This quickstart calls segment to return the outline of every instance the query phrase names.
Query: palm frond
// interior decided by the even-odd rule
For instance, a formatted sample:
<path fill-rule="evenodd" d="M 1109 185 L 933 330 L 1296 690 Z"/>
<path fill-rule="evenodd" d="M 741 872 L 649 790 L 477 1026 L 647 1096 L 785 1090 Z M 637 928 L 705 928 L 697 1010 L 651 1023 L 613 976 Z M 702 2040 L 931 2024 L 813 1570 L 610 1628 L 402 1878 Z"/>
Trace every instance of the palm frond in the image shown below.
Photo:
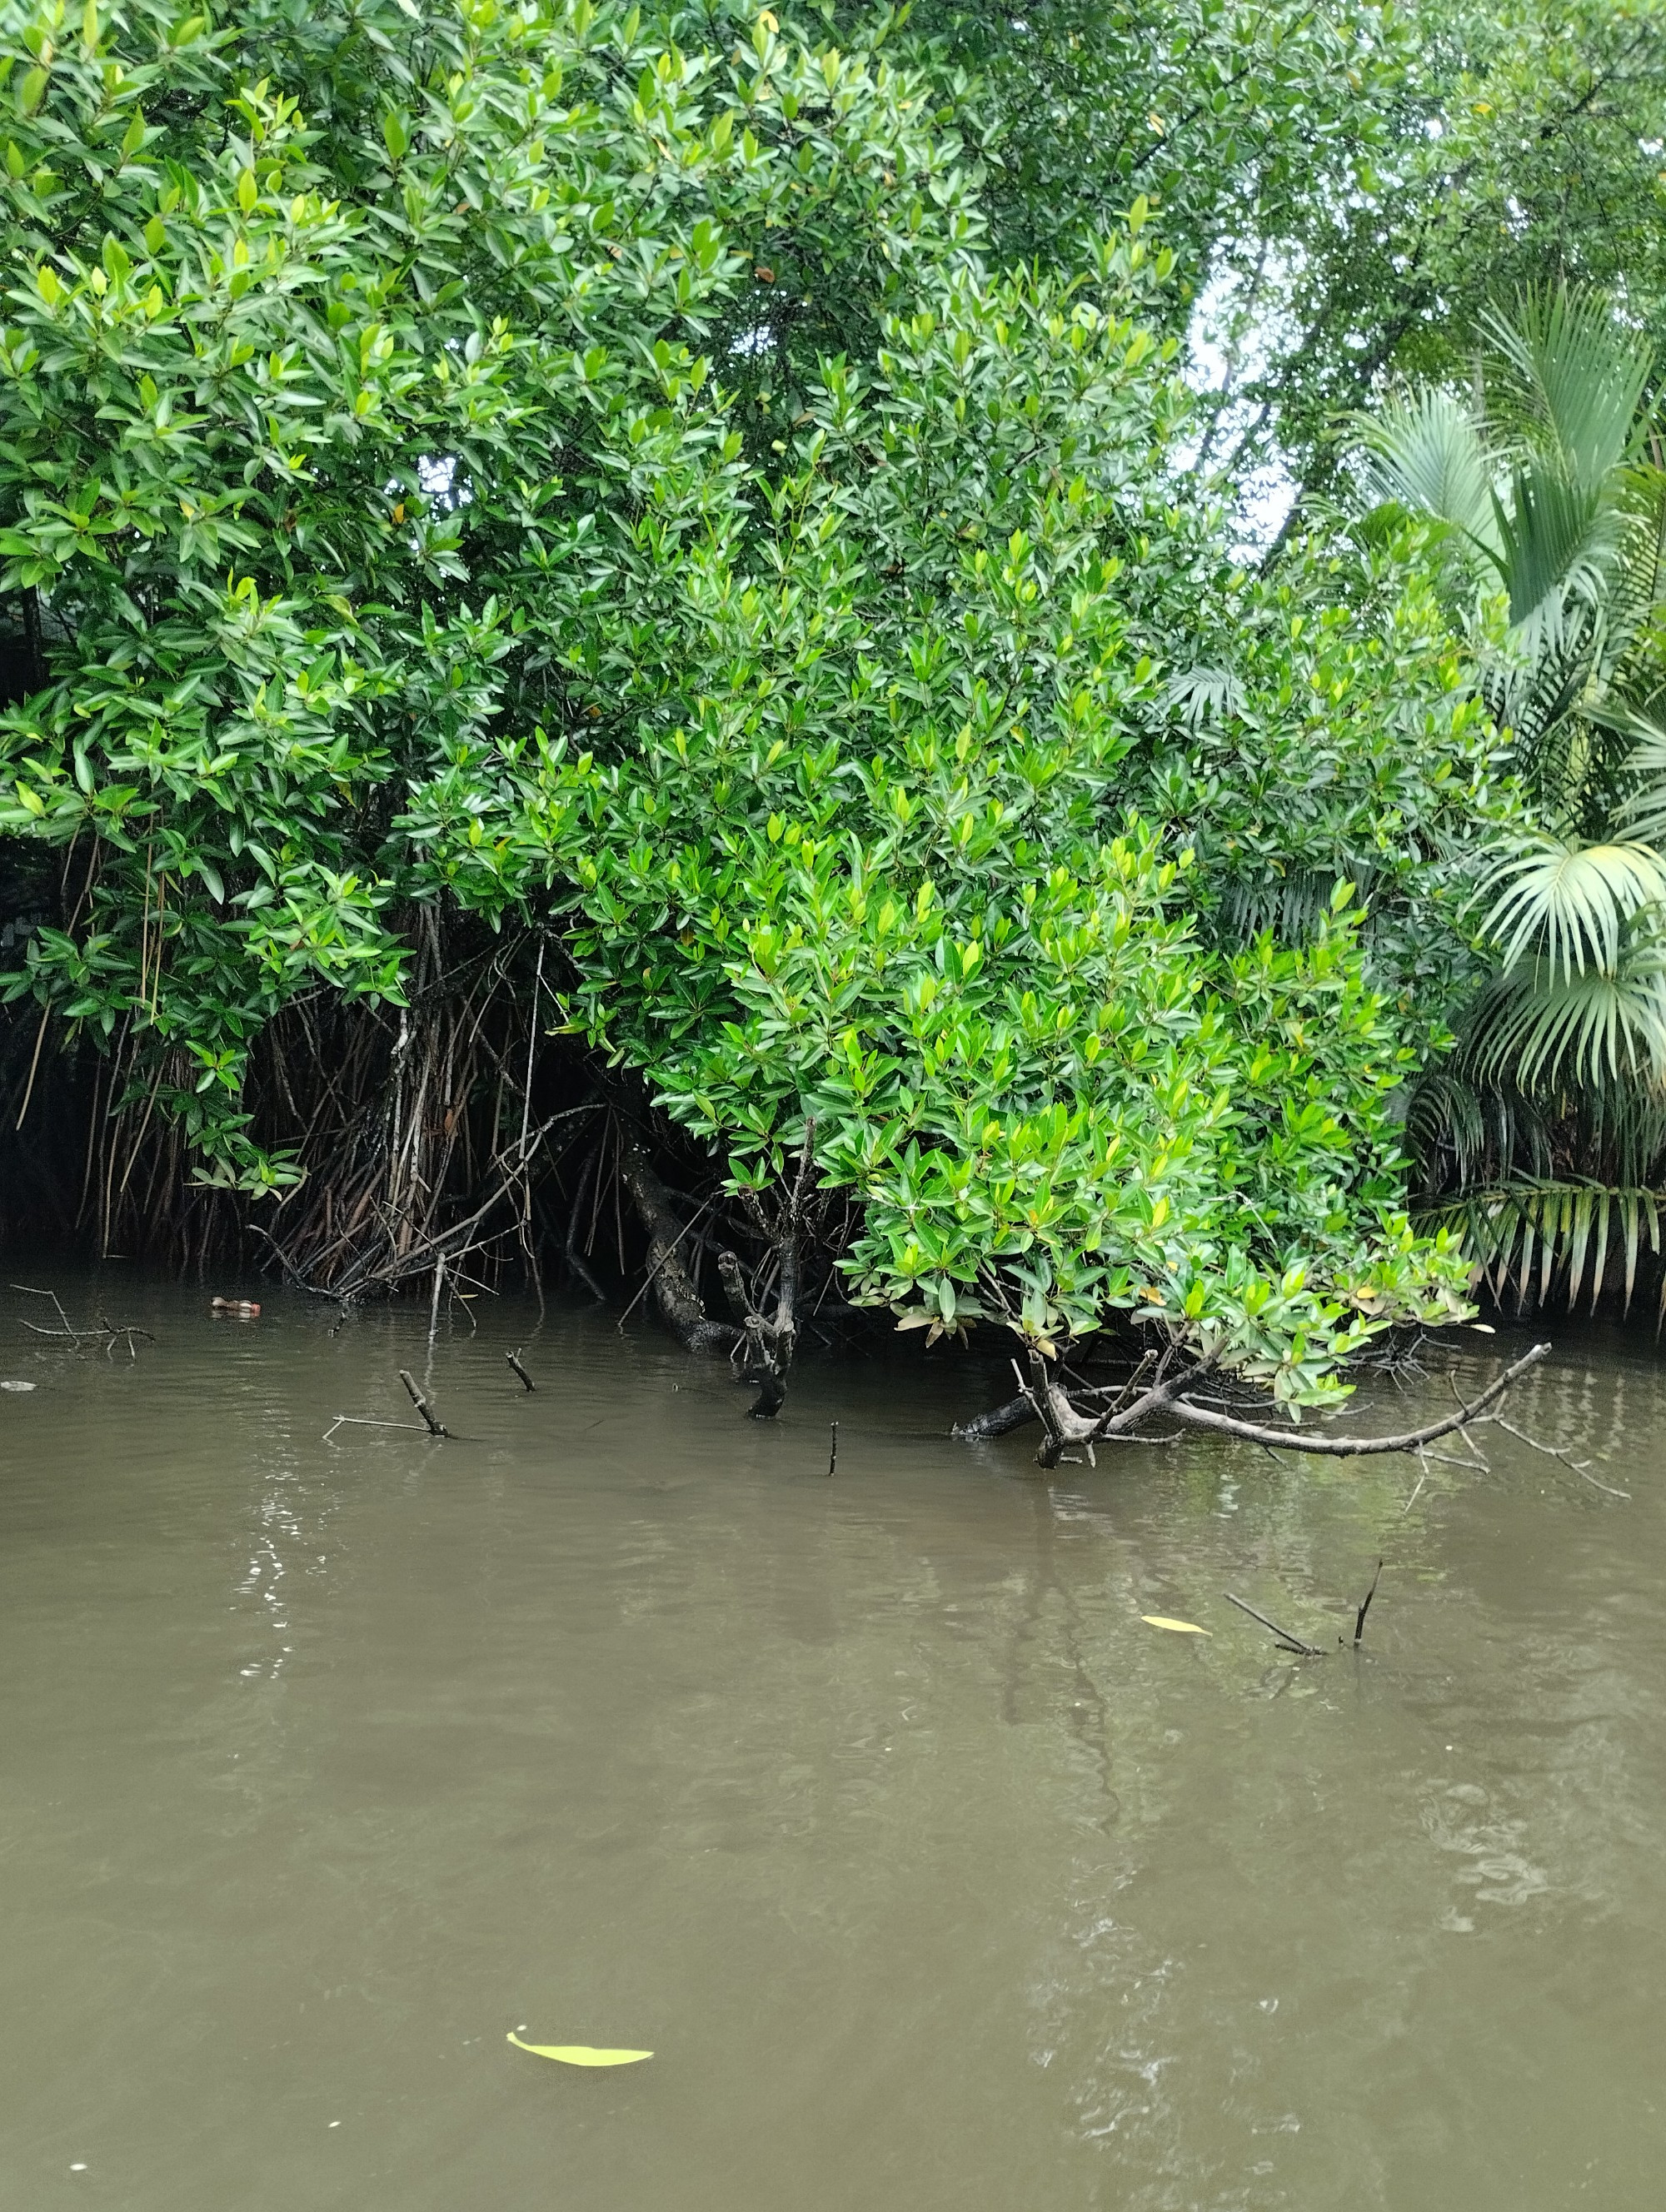
<path fill-rule="evenodd" d="M 1231 672 L 1217 667 L 1201 665 L 1177 672 L 1164 682 L 1157 694 L 1159 705 L 1177 708 L 1187 729 L 1195 734 L 1211 724 L 1220 724 L 1243 713 L 1244 700 L 1242 684 Z"/>
<path fill-rule="evenodd" d="M 1657 1187 L 1666 1181 L 1666 1089 L 1655 1083 L 1629 1082 L 1597 1086 L 1584 1102 L 1573 1144 L 1589 1171 L 1610 1182 Z"/>
<path fill-rule="evenodd" d="M 1616 1250 L 1623 1261 L 1623 1306 L 1629 1311 L 1644 1247 L 1657 1256 L 1661 1250 L 1661 1218 L 1666 1194 L 1648 1187 L 1609 1185 L 1582 1180 L 1523 1180 L 1471 1192 L 1430 1210 L 1424 1223 L 1462 1234 L 1473 1260 L 1484 1273 L 1494 1297 L 1501 1305 L 1513 1288 L 1518 1309 L 1532 1296 L 1538 1305 L 1546 1305 L 1559 1279 L 1568 1311 L 1572 1312 L 1587 1286 L 1594 1313 L 1608 1279 L 1610 1253 Z"/>
<path fill-rule="evenodd" d="M 1466 400 L 1442 388 L 1428 386 L 1389 398 L 1376 415 L 1359 418 L 1358 427 L 1365 454 L 1364 474 L 1368 494 L 1379 501 L 1394 500 L 1415 512 L 1448 524 L 1490 556 L 1496 554 L 1497 514 L 1494 494 L 1501 471 L 1474 410 Z"/>
<path fill-rule="evenodd" d="M 1610 579 L 1609 595 L 1615 613 L 1614 633 L 1621 651 L 1616 658 L 1615 677 L 1628 694 L 1658 686 L 1660 678 L 1658 641 L 1648 638 L 1651 617 L 1657 617 L 1666 605 L 1666 469 L 1651 461 L 1630 465 L 1620 478 L 1620 503 L 1626 520 L 1626 560 Z M 1625 653 L 1634 640 L 1643 647 L 1646 666 L 1629 669 L 1624 665 Z"/>
<path fill-rule="evenodd" d="M 1351 861 L 1336 869 L 1301 869 L 1256 878 L 1238 876 L 1227 883 L 1222 903 L 1223 916 L 1235 940 L 1247 943 L 1269 931 L 1283 944 L 1293 945 L 1312 941 L 1330 914 L 1339 884 L 1349 880 L 1354 886 L 1357 912 L 1368 916 L 1374 872 L 1367 863 Z"/>
<path fill-rule="evenodd" d="M 1489 712 L 1500 727 L 1508 727 L 1515 737 L 1517 763 L 1553 818 L 1573 828 L 1583 814 L 1582 796 L 1572 721 L 1586 707 L 1602 658 L 1607 622 L 1602 606 L 1553 593 L 1525 631 L 1516 633 L 1483 669 L 1482 690 Z"/>
<path fill-rule="evenodd" d="M 1666 1069 L 1666 957 L 1653 947 L 1624 963 L 1617 973 L 1592 969 L 1581 973 L 1555 972 L 1544 962 L 1528 963 L 1495 977 L 1478 998 L 1468 1026 L 1466 1062 L 1483 1081 L 1506 1080 L 1526 1090 L 1571 1084 L 1595 1088 L 1631 1078 L 1656 1079 Z"/>
<path fill-rule="evenodd" d="M 1524 635 L 1525 650 L 1537 653 L 1541 632 L 1547 649 L 1560 649 L 1570 607 L 1600 606 L 1625 539 L 1625 522 L 1615 485 L 1582 483 L 1563 469 L 1531 458 L 1516 466 L 1507 503 L 1495 494 L 1494 563 L 1508 599 L 1511 627 Z"/>
<path fill-rule="evenodd" d="M 1495 1181 L 1515 1170 L 1541 1180 L 1550 1173 L 1554 1152 L 1553 1129 L 1547 1118 L 1544 1102 L 1508 1083 L 1486 1080 L 1474 1065 L 1473 1050 L 1425 1070 L 1413 1087 L 1406 1119 L 1406 1137 L 1432 1188 L 1455 1176 L 1459 1188 Z"/>
<path fill-rule="evenodd" d="M 1633 786 L 1615 809 L 1615 819 L 1641 841 L 1653 844 L 1666 835 L 1666 723 L 1657 705 L 1644 706 L 1621 698 L 1591 709 L 1591 720 L 1632 741 L 1625 760 L 1625 772 Z"/>
<path fill-rule="evenodd" d="M 1411 1090 L 1404 1126 L 1408 1146 L 1427 1170 L 1433 1166 L 1438 1153 L 1450 1152 L 1460 1180 L 1468 1182 L 1488 1153 L 1490 1134 L 1487 1103 L 1474 1085 L 1457 1067 L 1437 1066 L 1424 1072 Z"/>
<path fill-rule="evenodd" d="M 1530 443 L 1558 458 L 1572 485 L 1596 493 L 1637 449 L 1640 431 L 1638 409 L 1653 363 L 1653 349 L 1641 336 L 1618 323 L 1610 303 L 1598 294 L 1574 292 L 1559 286 L 1525 290 L 1509 313 L 1495 309 L 1483 318 L 1483 328 L 1497 350 L 1502 374 L 1494 379 L 1506 410 L 1516 413 Z"/>
<path fill-rule="evenodd" d="M 1526 853 L 1504 865 L 1491 879 L 1499 893 L 1485 924 L 1488 933 L 1501 943 L 1506 972 L 1529 954 L 1544 963 L 1548 981 L 1573 977 L 1591 969 L 1617 973 L 1626 925 L 1644 909 L 1666 902 L 1666 863 L 1651 846 L 1638 842 L 1595 843 L 1541 836 Z"/>

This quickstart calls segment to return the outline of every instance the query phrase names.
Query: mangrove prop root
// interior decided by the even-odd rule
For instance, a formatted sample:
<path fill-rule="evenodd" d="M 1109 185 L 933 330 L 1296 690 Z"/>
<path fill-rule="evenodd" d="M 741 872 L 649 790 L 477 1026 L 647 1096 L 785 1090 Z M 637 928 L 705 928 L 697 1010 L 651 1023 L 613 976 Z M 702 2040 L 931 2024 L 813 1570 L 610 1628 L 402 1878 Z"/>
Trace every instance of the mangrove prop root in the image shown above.
<path fill-rule="evenodd" d="M 656 1172 L 639 1137 L 621 1113 L 618 1136 L 618 1175 L 648 1236 L 648 1269 L 660 1314 L 688 1351 L 730 1353 L 740 1334 L 732 1326 L 713 1322 L 707 1314 L 703 1299 L 680 1249 L 686 1228 L 667 1189 Z"/>
<path fill-rule="evenodd" d="M 741 1380 L 756 1385 L 758 1395 L 749 1413 L 753 1419 L 774 1419 L 786 1402 L 786 1378 L 790 1368 L 796 1335 L 792 1304 L 785 1290 L 778 1299 L 775 1317 L 771 1320 L 753 1308 L 739 1261 L 732 1251 L 719 1255 L 719 1269 L 731 1307 L 741 1320 L 741 1336 L 733 1352 Z"/>

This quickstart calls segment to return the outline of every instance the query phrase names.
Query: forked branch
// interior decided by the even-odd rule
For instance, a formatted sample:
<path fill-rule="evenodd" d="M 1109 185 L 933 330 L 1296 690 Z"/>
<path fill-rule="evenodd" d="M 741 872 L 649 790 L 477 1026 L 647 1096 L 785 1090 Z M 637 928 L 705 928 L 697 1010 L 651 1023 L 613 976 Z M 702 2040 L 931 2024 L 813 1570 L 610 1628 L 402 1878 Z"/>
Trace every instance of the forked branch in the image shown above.
<path fill-rule="evenodd" d="M 982 1419 L 958 1428 L 955 1434 L 971 1437 L 999 1435 L 1033 1417 L 1045 1431 L 1037 1462 L 1053 1468 L 1067 1454 L 1093 1460 L 1096 1444 L 1114 1440 L 1152 1441 L 1137 1433 L 1155 1416 L 1279 1450 L 1336 1457 L 1420 1452 L 1444 1436 L 1501 1419 L 1493 1409 L 1518 1379 L 1547 1355 L 1550 1346 L 1540 1343 L 1511 1364 L 1471 1402 L 1459 1401 L 1456 1412 L 1414 1429 L 1390 1434 L 1340 1437 L 1293 1425 L 1276 1426 L 1243 1416 L 1194 1395 L 1214 1372 L 1207 1363 L 1165 1376 L 1159 1367 L 1152 1382 L 1136 1395 L 1117 1393 L 1109 1407 L 1079 1411 L 1055 1368 L 1038 1351 L 1031 1351 L 1029 1379 L 1014 1364 L 1020 1395 Z"/>

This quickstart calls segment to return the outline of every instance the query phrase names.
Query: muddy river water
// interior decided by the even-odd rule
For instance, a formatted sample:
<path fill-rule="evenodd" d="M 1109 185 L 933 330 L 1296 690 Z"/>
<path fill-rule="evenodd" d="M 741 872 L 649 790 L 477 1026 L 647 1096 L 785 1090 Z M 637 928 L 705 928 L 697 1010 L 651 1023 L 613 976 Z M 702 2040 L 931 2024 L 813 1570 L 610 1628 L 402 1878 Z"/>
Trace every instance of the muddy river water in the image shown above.
<path fill-rule="evenodd" d="M 1207 1439 L 1037 1474 L 1025 1437 L 969 1449 L 944 1431 L 1000 1390 L 999 1365 L 949 1354 L 808 1362 L 778 1425 L 748 1424 L 744 1396 L 638 1317 L 488 1301 L 437 1335 L 415 1307 L 350 1316 L 269 1291 L 258 1322 L 212 1318 L 206 1292 L 112 1270 L 46 1274 L 73 1319 L 103 1310 L 155 1333 L 111 1359 L 28 1335 L 45 1302 L 0 1291 L 0 1375 L 37 1387 L 0 1395 L 0 2195 L 11 2212 L 1541 2212 L 1567 2205 L 1639 2212 L 1666 2201 L 1666 1401 L 1651 1337 L 1569 1329 L 1511 1409 L 1541 1437 L 1577 1442 L 1619 1499 L 1496 1434 L 1481 1470 L 1400 1460 L 1300 1464 Z M 509 2047 L 526 2039 L 652 2049 L 635 2069 L 577 2074 Z M 427 1375 L 453 1441 L 331 1419 L 410 1420 L 397 1370 Z M 1385 1419 L 1450 1405 L 1445 1369 L 1365 1395 Z M 1223 1599 L 1229 1588 L 1330 1650 L 1296 1662 Z M 1460 1338 L 1456 1376 L 1477 1388 L 1519 1341 Z M 1336 1647 L 1379 1554 L 1387 1561 L 1360 1654 Z M 538 1389 L 523 1393 L 503 1360 L 519 1345 Z M 1149 1613 L 1197 1622 L 1207 1638 L 1148 1627 Z"/>

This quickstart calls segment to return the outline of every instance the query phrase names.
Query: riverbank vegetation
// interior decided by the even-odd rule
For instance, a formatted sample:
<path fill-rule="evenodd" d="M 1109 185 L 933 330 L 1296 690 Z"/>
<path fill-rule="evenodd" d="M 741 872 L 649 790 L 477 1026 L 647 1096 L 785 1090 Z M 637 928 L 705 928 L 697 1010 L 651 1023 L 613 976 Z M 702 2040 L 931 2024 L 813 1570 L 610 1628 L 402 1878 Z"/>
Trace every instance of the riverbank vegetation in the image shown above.
<path fill-rule="evenodd" d="M 751 9 L 252 1 L 223 16 L 33 3 L 0 58 L 9 280 L 0 347 L 0 532 L 14 698 L 0 725 L 13 1226 L 198 1263 L 252 1251 L 313 1291 L 350 1299 L 520 1265 L 655 1307 L 687 1343 L 733 1358 L 774 1413 L 804 1334 L 879 1324 L 1019 1350 L 1023 1392 L 987 1429 L 1039 1413 L 1052 1449 L 1118 1430 L 1205 1375 L 1317 1408 L 1371 1338 L 1465 1314 L 1475 1258 L 1509 1265 L 1496 1199 L 1545 1130 L 1656 1112 L 1654 785 L 1657 495 L 1648 474 L 1658 176 L 1638 133 L 1666 80 L 1653 18 L 1472 23 L 1389 11 L 922 11 L 800 26 Z M 1128 1382 L 1056 1388 L 1068 1359 L 1105 1342 L 1125 1349 Z M 1482 341 L 1497 356 L 1485 410 L 1453 380 Z M 1595 170 L 1615 213 L 1583 221 Z"/>

